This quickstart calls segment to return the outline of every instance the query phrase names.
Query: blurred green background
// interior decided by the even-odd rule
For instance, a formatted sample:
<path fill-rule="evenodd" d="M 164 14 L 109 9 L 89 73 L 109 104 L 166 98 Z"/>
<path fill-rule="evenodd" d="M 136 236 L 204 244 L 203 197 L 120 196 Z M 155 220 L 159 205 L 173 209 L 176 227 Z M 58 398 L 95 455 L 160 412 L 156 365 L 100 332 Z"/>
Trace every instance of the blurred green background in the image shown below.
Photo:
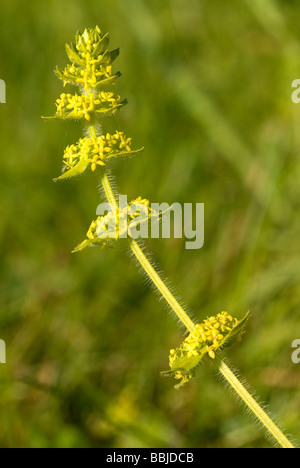
<path fill-rule="evenodd" d="M 123 72 L 117 90 L 130 103 L 113 118 L 104 120 L 104 129 L 120 129 L 133 138 L 135 148 L 145 145 L 147 151 L 128 161 L 115 161 L 110 166 L 121 192 L 131 199 L 141 195 L 155 202 L 205 202 L 205 246 L 199 251 L 184 250 L 184 240 L 149 240 L 146 244 L 181 298 L 199 321 L 224 309 L 240 318 L 250 309 L 252 316 L 243 342 L 228 351 L 228 357 L 295 440 L 300 440 L 300 367 L 291 362 L 291 342 L 300 337 L 299 235 L 300 165 L 300 107 L 291 102 L 292 81 L 300 77 L 300 3 L 295 0 L 232 0 L 229 4 L 220 0 L 89 0 L 5 1 L 1 3 L 0 26 L 0 77 L 7 85 L 7 104 L 0 104 L 1 177 L 0 186 L 1 240 L 0 336 L 7 344 L 7 364 L 0 365 L 0 447 L 270 447 L 263 434 L 216 377 L 213 367 L 201 367 L 195 380 L 179 391 L 173 389 L 174 380 L 160 377 L 160 371 L 168 368 L 168 351 L 180 344 L 185 334 L 130 260 L 126 243 L 120 241 L 113 250 L 101 252 L 95 248 L 76 255 L 69 253 L 84 237 L 101 199 L 98 176 L 88 171 L 78 179 L 55 184 L 51 180 L 61 172 L 64 146 L 76 142 L 83 132 L 79 123 L 43 122 L 40 115 L 52 115 L 62 86 L 52 69 L 66 64 L 65 43 L 73 41 L 76 31 L 97 25 L 111 34 L 111 48 L 121 47 L 121 54 L 114 68 Z"/>

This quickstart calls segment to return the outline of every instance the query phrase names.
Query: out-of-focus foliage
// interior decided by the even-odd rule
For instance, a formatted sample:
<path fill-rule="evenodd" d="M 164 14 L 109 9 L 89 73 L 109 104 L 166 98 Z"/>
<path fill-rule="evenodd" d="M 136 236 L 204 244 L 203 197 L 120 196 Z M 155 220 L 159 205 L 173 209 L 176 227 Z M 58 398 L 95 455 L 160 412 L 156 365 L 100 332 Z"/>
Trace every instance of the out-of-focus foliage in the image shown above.
<path fill-rule="evenodd" d="M 184 334 L 129 259 L 126 244 L 121 242 L 112 250 L 102 252 L 95 248 L 76 255 L 69 253 L 82 240 L 102 198 L 96 174 L 89 171 L 78 179 L 54 184 L 52 180 L 60 171 L 64 149 L 82 136 L 81 124 L 65 122 L 43 122 L 39 116 L 53 114 L 62 87 L 52 70 L 66 66 L 65 43 L 73 41 L 76 31 L 98 24 L 104 32 L 110 31 L 112 48 L 122 47 L 116 70 L 123 72 L 117 90 L 130 103 L 117 116 L 103 120 L 106 131 L 121 130 L 133 137 L 137 146 L 147 150 L 134 159 L 110 162 L 121 192 L 133 199 L 140 195 L 154 202 L 205 202 L 206 242 L 200 251 L 184 250 L 184 240 L 148 240 L 147 246 L 198 322 L 225 309 L 241 319 L 250 308 L 251 316 L 243 342 L 227 351 L 230 358 L 292 435 L 299 438 L 300 367 L 291 362 L 291 342 L 300 335 L 299 233 L 300 165 L 300 107 L 291 102 L 291 82 L 300 77 L 300 2 L 277 0 L 234 0 L 229 3 L 222 0 L 53 0 L 45 2 L 17 0 L 3 0 L 0 18 L 0 77 L 7 85 L 7 104 L 0 104 L 1 179 L 0 184 L 0 236 L 1 248 L 0 315 L 0 338 L 7 342 L 7 364 L 0 365 L 0 447 L 262 447 L 269 446 L 250 418 L 243 412 L 215 376 L 213 368 L 202 366 L 195 380 L 176 392 L 172 379 L 162 378 L 159 372 L 168 366 L 168 352 L 184 339 Z"/>

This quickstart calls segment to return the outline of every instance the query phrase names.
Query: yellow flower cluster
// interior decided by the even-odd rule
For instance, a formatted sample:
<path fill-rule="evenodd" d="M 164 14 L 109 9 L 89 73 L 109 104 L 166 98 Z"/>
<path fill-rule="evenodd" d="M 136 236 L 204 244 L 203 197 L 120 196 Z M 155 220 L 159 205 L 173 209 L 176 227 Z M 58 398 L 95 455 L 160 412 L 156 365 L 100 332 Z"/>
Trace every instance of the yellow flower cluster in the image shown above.
<path fill-rule="evenodd" d="M 55 72 L 59 78 L 63 81 L 65 86 L 68 83 L 82 85 L 85 91 L 103 84 L 113 84 L 120 75 L 120 73 L 112 74 L 112 63 L 117 57 L 119 53 L 118 49 L 111 51 L 108 50 L 109 38 L 108 34 L 103 35 L 98 27 L 92 29 L 86 29 L 83 34 L 78 33 L 76 36 L 76 43 L 67 45 L 66 50 L 72 64 L 66 66 L 64 70 L 57 68 Z"/>
<path fill-rule="evenodd" d="M 236 318 L 232 317 L 228 312 L 221 312 L 216 316 L 210 317 L 201 324 L 195 325 L 195 328 L 183 342 L 179 348 L 170 350 L 169 363 L 172 369 L 176 360 L 183 358 L 191 358 L 195 356 L 204 356 L 206 353 L 211 359 L 215 359 L 215 351 L 219 349 L 226 338 L 239 322 Z M 186 372 L 179 369 L 175 371 L 174 377 L 177 379 L 181 379 L 184 384 L 193 377 L 193 372 Z"/>
<path fill-rule="evenodd" d="M 108 237 L 116 239 L 130 233 L 129 232 L 129 223 L 140 215 L 140 210 L 138 209 L 133 213 L 129 214 L 130 207 L 134 205 L 138 208 L 140 204 L 147 208 L 147 214 L 145 217 L 144 221 L 148 220 L 152 213 L 149 200 L 139 197 L 136 199 L 129 203 L 127 207 L 120 209 L 118 207 L 114 207 L 114 212 L 111 211 L 107 214 L 99 217 L 91 223 L 90 227 L 87 233 L 87 239 L 91 241 L 99 239 L 105 239 Z"/>
<path fill-rule="evenodd" d="M 123 132 L 117 132 L 112 135 L 108 133 L 104 136 L 89 138 L 81 138 L 78 143 L 67 146 L 63 157 L 65 165 L 65 170 L 69 170 L 77 165 L 80 160 L 85 160 L 86 162 L 91 164 L 92 171 L 96 171 L 97 165 L 104 166 L 106 160 L 110 158 L 127 154 L 131 152 L 131 143 L 132 139 L 125 136 Z"/>
<path fill-rule="evenodd" d="M 64 86 L 68 83 L 72 83 L 77 84 L 83 86 L 85 91 L 87 91 L 91 88 L 95 88 L 101 84 L 112 84 L 115 79 L 118 75 L 112 75 L 112 65 L 104 65 L 100 63 L 97 59 L 90 59 L 86 65 L 86 68 L 82 68 L 73 64 L 68 64 L 63 71 L 56 69 L 56 73 L 64 82 Z"/>
<path fill-rule="evenodd" d="M 107 53 L 107 49 L 109 42 L 109 34 L 102 34 L 100 29 L 97 25 L 95 28 L 86 28 L 82 35 L 78 32 L 76 35 L 76 39 L 75 50 L 78 55 L 81 59 L 86 59 L 86 57 L 95 57 L 102 56 Z M 67 51 L 70 56 L 69 52 L 67 46 Z"/>
<path fill-rule="evenodd" d="M 56 107 L 57 109 L 55 118 L 60 119 L 79 119 L 84 118 L 89 122 L 91 118 L 91 113 L 112 114 L 125 103 L 120 103 L 120 97 L 111 92 L 104 92 L 102 91 L 96 94 L 91 93 L 91 94 L 76 95 L 62 93 L 59 99 L 56 100 Z"/>

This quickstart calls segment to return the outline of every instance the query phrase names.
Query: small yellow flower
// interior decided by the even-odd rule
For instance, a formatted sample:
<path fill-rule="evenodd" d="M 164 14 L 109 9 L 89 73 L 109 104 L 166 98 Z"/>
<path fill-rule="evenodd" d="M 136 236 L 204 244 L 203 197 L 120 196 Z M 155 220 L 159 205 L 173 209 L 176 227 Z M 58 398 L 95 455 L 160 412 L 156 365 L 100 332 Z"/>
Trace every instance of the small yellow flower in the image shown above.
<path fill-rule="evenodd" d="M 114 212 L 110 212 L 104 216 L 99 216 L 96 220 L 92 222 L 87 234 L 87 239 L 92 240 L 109 237 L 117 239 L 121 236 L 125 234 L 130 235 L 128 230 L 130 222 L 138 216 L 140 215 L 138 211 L 133 215 L 129 215 L 129 210 L 131 206 L 140 203 L 146 206 L 148 211 L 147 216 L 148 220 L 152 213 L 149 207 L 150 202 L 140 197 L 128 204 L 128 206 L 123 208 L 120 210 L 116 207 L 114 208 Z"/>
<path fill-rule="evenodd" d="M 243 331 L 243 326 L 248 316 L 241 321 L 233 317 L 227 312 L 222 312 L 217 315 L 210 317 L 200 324 L 196 324 L 194 329 L 183 342 L 179 348 L 170 350 L 169 363 L 171 370 L 165 373 L 173 373 L 176 379 L 181 379 L 180 386 L 192 378 L 194 374 L 194 369 L 204 356 L 208 355 L 213 361 L 216 357 L 216 352 L 226 344 L 226 340 L 230 337 L 235 337 L 240 336 Z"/>
<path fill-rule="evenodd" d="M 123 208 L 119 209 L 119 207 L 111 207 L 112 210 L 105 215 L 99 217 L 91 223 L 86 238 L 73 252 L 78 252 L 92 245 L 102 245 L 102 241 L 110 241 L 131 236 L 131 229 L 138 224 L 146 223 L 151 218 L 159 217 L 158 213 L 151 209 L 149 200 L 138 197 Z M 191 346 L 190 351 L 194 356 L 197 353 L 196 346 Z M 176 358 L 176 350 L 171 350 L 171 356 L 174 351 L 174 358 Z M 144 205 L 146 209 L 145 211 L 138 205 Z M 130 210 L 133 206 L 135 210 Z"/>
<path fill-rule="evenodd" d="M 93 88 L 99 87 L 100 85 L 115 84 L 116 79 L 121 75 L 119 73 L 113 74 L 111 65 L 106 63 L 102 65 L 101 60 L 94 59 L 90 59 L 87 63 L 85 68 L 82 67 L 73 63 L 66 66 L 64 70 L 62 70 L 57 67 L 55 71 L 56 75 L 63 81 L 64 85 L 68 84 L 76 84 L 83 87 L 85 92 Z"/>
<path fill-rule="evenodd" d="M 90 137 L 82 138 L 75 144 L 70 145 L 66 147 L 63 158 L 64 166 L 64 172 L 59 178 L 54 180 L 69 178 L 83 173 L 90 164 L 92 171 L 95 171 L 97 167 L 105 166 L 108 160 L 112 158 L 130 156 L 143 150 L 145 148 L 141 148 L 137 150 L 132 150 L 131 145 L 132 139 L 125 136 L 123 132 L 116 132 L 114 135 L 107 133 L 108 134 L 95 137 Z"/>
<path fill-rule="evenodd" d="M 93 93 L 80 95 L 76 94 L 68 94 L 62 93 L 60 97 L 56 101 L 56 115 L 52 118 L 61 119 L 81 119 L 83 118 L 89 122 L 93 113 L 100 114 L 112 114 L 126 103 L 125 101 L 121 102 L 120 97 L 111 92 L 100 91 L 99 93 L 95 94 Z"/>

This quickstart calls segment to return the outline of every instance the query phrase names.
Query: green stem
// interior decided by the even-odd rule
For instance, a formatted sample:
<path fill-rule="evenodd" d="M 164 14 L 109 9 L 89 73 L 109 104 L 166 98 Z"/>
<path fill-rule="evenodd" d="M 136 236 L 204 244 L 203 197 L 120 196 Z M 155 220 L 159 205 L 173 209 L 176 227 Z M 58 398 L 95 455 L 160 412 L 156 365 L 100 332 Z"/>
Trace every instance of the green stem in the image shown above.
<path fill-rule="evenodd" d="M 130 248 L 144 270 L 162 295 L 180 320 L 190 332 L 194 330 L 194 324 L 187 314 L 172 294 L 155 270 L 142 250 L 136 241 L 132 239 L 130 242 Z M 108 202 L 113 206 L 117 206 L 117 202 L 110 183 L 108 177 L 105 172 L 101 180 L 103 188 L 105 192 Z"/>
<path fill-rule="evenodd" d="M 219 372 L 250 410 L 282 448 L 295 448 L 292 444 L 268 415 L 247 390 L 225 362 L 221 361 L 219 365 Z M 130 248 L 143 269 L 170 306 L 176 315 L 190 333 L 194 330 L 195 325 L 188 315 L 180 305 L 158 274 L 136 241 L 132 239 L 130 242 Z M 117 202 L 106 172 L 104 174 L 101 181 L 108 201 L 112 206 L 117 206 Z"/>
<path fill-rule="evenodd" d="M 273 421 L 268 415 L 261 407 L 242 384 L 233 372 L 224 361 L 221 361 L 219 368 L 219 371 L 226 380 L 230 386 L 234 389 L 237 394 L 244 402 L 256 417 L 265 427 L 282 448 L 295 448 L 291 442 L 287 438 Z"/>
<path fill-rule="evenodd" d="M 96 138 L 97 136 L 96 128 L 95 124 L 95 120 L 92 116 L 88 126 L 88 130 L 91 138 Z"/>
<path fill-rule="evenodd" d="M 105 172 L 101 180 L 102 185 L 107 199 L 111 206 L 116 207 L 118 207 L 118 205 L 113 191 L 108 177 L 106 172 Z"/>
<path fill-rule="evenodd" d="M 138 244 L 135 240 L 130 240 L 130 247 L 135 256 L 142 267 L 148 276 L 157 288 L 182 323 L 191 333 L 194 329 L 195 325 L 187 314 L 167 287 L 155 270 Z"/>

